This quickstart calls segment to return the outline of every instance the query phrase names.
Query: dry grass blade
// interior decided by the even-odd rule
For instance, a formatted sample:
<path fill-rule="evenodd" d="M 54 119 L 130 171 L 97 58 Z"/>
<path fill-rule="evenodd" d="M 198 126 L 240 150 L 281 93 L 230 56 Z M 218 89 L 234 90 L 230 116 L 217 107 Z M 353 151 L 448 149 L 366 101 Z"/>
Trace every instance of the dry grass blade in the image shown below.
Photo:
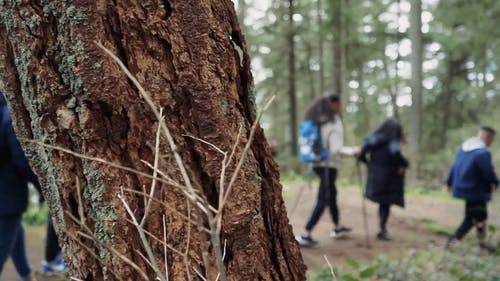
<path fill-rule="evenodd" d="M 160 127 L 161 122 L 159 122 L 159 125 L 157 131 L 155 143 L 155 151 L 153 173 L 153 178 L 150 191 L 149 199 L 148 199 L 144 214 L 139 226 L 143 227 L 145 223 L 151 207 L 152 198 L 154 197 L 154 194 L 157 182 L 154 178 L 157 178 L 158 173 L 159 151 L 161 131 L 161 125 Z M 160 109 L 160 116 L 162 115 L 162 111 Z"/>
<path fill-rule="evenodd" d="M 335 274 L 334 271 L 333 267 L 330 262 L 327 256 L 325 255 L 324 254 L 324 258 L 326 261 L 332 275 L 332 281 L 336 281 L 337 279 Z"/>

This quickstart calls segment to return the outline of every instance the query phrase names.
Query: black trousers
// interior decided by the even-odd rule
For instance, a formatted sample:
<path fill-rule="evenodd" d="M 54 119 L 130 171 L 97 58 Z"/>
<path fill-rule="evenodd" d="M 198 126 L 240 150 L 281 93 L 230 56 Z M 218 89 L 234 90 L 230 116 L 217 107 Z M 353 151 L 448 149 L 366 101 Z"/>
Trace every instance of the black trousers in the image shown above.
<path fill-rule="evenodd" d="M 487 211 L 486 202 L 482 203 L 466 202 L 465 205 L 465 216 L 463 221 L 456 231 L 452 237 L 460 240 L 468 233 L 473 226 L 476 226 L 477 232 L 478 230 L 478 235 L 484 235 L 486 224 L 487 216 Z"/>
<path fill-rule="evenodd" d="M 306 230 L 310 231 L 316 225 L 320 218 L 326 206 L 329 206 L 331 216 L 334 223 L 337 224 L 339 223 L 339 213 L 337 203 L 337 191 L 335 183 L 337 175 L 337 169 L 333 168 L 321 167 L 314 167 L 314 171 L 320 178 L 320 183 L 318 192 L 317 197 L 317 201 L 310 218 L 306 226 Z"/>
<path fill-rule="evenodd" d="M 49 216 L 49 221 L 47 226 L 47 230 L 45 248 L 45 259 L 47 262 L 51 262 L 55 260 L 58 254 L 59 255 L 61 251 L 60 245 L 59 247 L 58 239 L 56 234 L 51 220 Z"/>
<path fill-rule="evenodd" d="M 379 219 L 380 231 L 382 232 L 386 232 L 387 230 L 386 226 L 390 213 L 390 204 L 379 204 Z"/>

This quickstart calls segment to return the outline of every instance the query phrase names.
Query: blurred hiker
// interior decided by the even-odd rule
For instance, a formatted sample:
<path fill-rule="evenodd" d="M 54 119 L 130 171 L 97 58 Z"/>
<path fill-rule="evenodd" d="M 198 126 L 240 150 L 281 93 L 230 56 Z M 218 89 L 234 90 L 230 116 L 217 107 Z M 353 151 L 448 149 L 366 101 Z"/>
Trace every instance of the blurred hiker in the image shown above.
<path fill-rule="evenodd" d="M 50 217 L 49 218 L 47 226 L 47 231 L 45 245 L 45 259 L 42 263 L 42 272 L 47 275 L 63 273 L 67 272 L 68 268 L 67 265 L 63 259 L 61 253 L 61 249 L 59 245 L 58 238 L 54 229 L 52 221 Z"/>
<path fill-rule="evenodd" d="M 365 196 L 372 201 L 379 204 L 379 221 L 380 231 L 377 235 L 377 239 L 383 240 L 387 241 L 391 239 L 387 230 L 387 223 L 390 212 L 390 207 L 394 204 L 404 208 L 404 179 L 405 171 L 408 166 L 408 162 L 402 154 L 400 148 L 400 144 L 403 138 L 403 131 L 399 122 L 395 119 L 388 119 L 379 126 L 371 135 L 367 137 L 363 146 L 358 156 L 359 160 L 367 164 L 368 172 Z"/>
<path fill-rule="evenodd" d="M 316 204 L 301 236 L 295 237 L 301 246 L 312 247 L 316 246 L 319 242 L 312 238 L 311 233 L 323 213 L 324 209 L 329 206 L 330 213 L 334 224 L 334 227 L 330 234 L 331 237 L 338 238 L 350 233 L 351 229 L 340 224 L 340 218 L 337 203 L 337 192 L 336 185 L 337 171 L 341 164 L 341 155 L 354 155 L 356 149 L 349 147 L 343 147 L 343 141 L 344 135 L 342 121 L 340 116 L 342 109 L 342 103 L 339 95 L 328 95 L 316 99 L 309 107 L 305 115 L 305 121 L 309 120 L 318 127 L 321 143 L 326 152 L 325 159 L 313 162 L 313 171 L 320 179 L 320 181 Z"/>
<path fill-rule="evenodd" d="M 16 137 L 5 99 L 0 91 L 0 202 L 0 276 L 4 265 L 9 256 L 10 256 L 16 269 L 22 280 L 27 280 L 32 281 L 36 280 L 33 274 L 27 257 L 25 245 L 25 232 L 22 223 L 22 214 L 27 209 L 28 201 L 28 183 L 31 182 L 41 194 L 39 181 L 29 165 L 23 150 L 19 142 Z"/>
<path fill-rule="evenodd" d="M 453 196 L 465 200 L 465 215 L 463 221 L 454 234 L 450 236 L 447 243 L 447 247 L 456 242 L 461 240 L 469 231 L 472 227 L 476 228 L 478 237 L 482 246 L 484 246 L 483 241 L 486 236 L 487 206 L 487 202 L 491 199 L 491 195 L 498 186 L 499 181 L 494 169 L 490 152 L 487 148 L 494 140 L 496 134 L 495 130 L 489 127 L 481 127 L 477 136 L 466 140 L 461 146 L 457 154 L 455 161 L 450 170 L 448 178 L 445 187 L 448 192 L 452 192 Z"/>

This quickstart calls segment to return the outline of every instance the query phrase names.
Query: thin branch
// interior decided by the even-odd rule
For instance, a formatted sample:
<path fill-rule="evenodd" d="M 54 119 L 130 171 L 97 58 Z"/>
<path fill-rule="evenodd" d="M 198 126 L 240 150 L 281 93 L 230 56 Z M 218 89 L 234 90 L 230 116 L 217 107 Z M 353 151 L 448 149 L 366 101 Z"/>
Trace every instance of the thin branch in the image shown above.
<path fill-rule="evenodd" d="M 236 180 L 238 176 L 240 170 L 245 159 L 245 157 L 249 150 L 257 127 L 261 118 L 263 114 L 268 108 L 276 96 L 272 96 L 266 103 L 263 109 L 261 110 L 252 127 L 248 141 L 246 144 L 241 157 L 233 174 L 227 189 L 226 193 L 222 202 L 219 202 L 219 206 L 216 218 L 219 219 L 221 218 L 223 209 Z"/>
<path fill-rule="evenodd" d="M 241 123 L 240 125 L 237 137 L 235 142 L 232 148 L 231 154 L 227 158 L 227 153 L 224 154 L 224 157 L 221 169 L 220 179 L 219 198 L 218 203 L 222 202 L 224 197 L 225 191 L 225 176 L 227 167 L 230 165 L 235 154 L 237 147 L 239 144 L 241 137 L 243 129 L 243 127 Z M 215 211 L 218 212 L 219 210 Z"/>
<path fill-rule="evenodd" d="M 77 194 L 78 204 L 78 211 L 80 218 L 80 223 L 83 225 L 85 225 L 85 221 L 86 221 L 84 213 L 83 205 L 81 195 L 81 193 L 79 179 L 78 177 L 75 177 L 76 181 Z"/>
<path fill-rule="evenodd" d="M 181 157 L 177 151 L 177 147 L 169 130 L 166 124 L 162 119 L 160 114 L 157 109 L 152 99 L 140 84 L 137 80 L 130 72 L 120 59 L 109 50 L 100 43 L 96 41 L 96 44 L 112 58 L 120 67 L 124 71 L 128 78 L 132 81 L 139 91 L 139 92 L 155 115 L 157 119 L 161 124 L 162 129 L 172 152 L 185 184 L 193 199 L 196 198 L 196 193 Z M 202 202 L 205 206 L 209 206 L 208 202 L 202 198 L 199 202 Z M 187 272 L 189 278 L 190 280 L 189 269 Z M 192 200 L 195 202 L 197 200 Z"/>
<path fill-rule="evenodd" d="M 161 205 L 167 209 L 167 210 L 172 212 L 179 216 L 183 219 L 187 221 L 189 221 L 189 218 L 180 212 L 176 210 L 176 209 L 169 206 L 167 204 L 160 200 L 155 198 L 152 198 L 153 201 Z M 123 188 L 123 191 L 130 192 L 130 193 L 139 194 L 149 198 L 149 195 L 142 192 L 126 188 Z M 210 232 L 208 228 L 202 227 L 201 229 L 204 231 L 208 232 L 206 233 Z M 191 223 L 198 225 L 194 222 Z M 195 216 L 194 216 L 195 218 L 197 217 Z"/>
<path fill-rule="evenodd" d="M 161 122 L 159 122 L 159 125 L 157 130 L 155 148 L 155 154 L 154 165 L 153 174 L 153 180 L 151 186 L 149 198 L 146 207 L 145 212 L 140 223 L 140 226 L 143 227 L 151 207 L 152 198 L 154 197 L 154 194 L 156 186 L 157 181 L 154 178 L 156 178 L 158 174 L 159 151 L 160 139 L 161 125 L 160 127 Z M 162 110 L 160 110 L 160 117 L 162 114 Z"/>
<path fill-rule="evenodd" d="M 75 241 L 85 250 L 95 259 L 102 265 L 101 260 L 94 252 L 92 249 L 91 249 L 86 245 L 72 233 L 68 232 L 67 235 L 74 241 Z M 113 271 L 115 270 L 109 270 L 117 279 L 122 280 L 124 280 L 122 278 L 118 276 L 116 272 Z M 73 280 L 81 280 L 74 277 L 69 277 Z"/>
<path fill-rule="evenodd" d="M 169 280 L 169 275 L 167 255 L 167 245 L 166 241 L 167 237 L 166 228 L 166 222 L 165 215 L 163 215 L 163 233 L 164 251 L 164 259 L 165 275 L 167 279 L 167 281 Z"/>
<path fill-rule="evenodd" d="M 136 249 L 135 251 L 149 266 L 154 270 L 155 268 L 151 262 L 151 261 L 148 260 L 140 251 Z M 157 278 L 161 280 L 158 276 Z"/>
<path fill-rule="evenodd" d="M 175 185 L 184 187 L 179 183 L 175 182 L 172 178 L 160 170 L 158 168 L 157 173 L 170 182 L 175 183 Z M 148 162 L 144 160 L 140 160 L 141 162 L 153 170 L 154 170 L 154 166 L 152 165 Z"/>
<path fill-rule="evenodd" d="M 156 262 L 155 257 L 150 246 L 143 229 L 139 224 L 135 216 L 127 202 L 126 202 L 124 197 L 122 192 L 122 194 L 118 194 L 118 197 L 122 202 L 126 210 L 133 221 L 134 224 L 137 230 L 144 248 L 147 254 L 149 259 L 153 265 L 154 270 L 156 274 L 162 281 L 167 279 L 163 276 L 163 274 L 159 268 L 158 264 Z"/>
<path fill-rule="evenodd" d="M 77 234 L 88 239 L 101 246 L 107 249 L 117 256 L 132 267 L 142 276 L 144 280 L 148 281 L 149 279 L 145 272 L 140 268 L 133 262 L 125 256 L 120 253 L 115 249 L 101 242 L 94 237 L 90 229 L 85 225 L 80 225 L 80 223 L 78 219 L 74 217 L 71 213 L 66 211 L 66 215 L 67 215 L 77 224 L 89 233 L 90 233 L 90 235 L 80 231 L 77 231 Z M 78 239 L 75 239 L 75 241 L 82 242 Z M 89 252 L 93 253 L 93 250 Z M 98 261 L 101 258 L 97 258 Z M 122 277 L 118 279 L 122 280 Z"/>
<path fill-rule="evenodd" d="M 193 269 L 195 272 L 202 280 L 207 281 L 208 281 L 197 269 L 193 267 Z"/>
<path fill-rule="evenodd" d="M 196 201 L 196 197 L 194 197 L 186 191 L 186 187 L 178 184 L 179 183 L 169 181 L 158 177 L 154 178 L 148 174 L 133 168 L 128 167 L 105 160 L 101 158 L 88 156 L 83 154 L 78 153 L 65 148 L 60 147 L 47 144 L 33 140 L 21 138 L 18 139 L 28 143 L 33 143 L 41 146 L 47 148 L 63 152 L 74 156 L 79 158 L 88 160 L 96 162 L 107 165 L 111 167 L 115 168 L 136 174 L 136 175 L 144 177 L 152 180 L 156 180 L 166 184 L 180 189 L 184 194 L 186 196 L 192 200 L 193 202 Z"/>
<path fill-rule="evenodd" d="M 189 261 L 188 256 L 189 258 L 189 252 L 191 236 L 191 223 L 189 223 L 187 225 L 187 235 L 186 248 L 184 254 L 184 259 L 186 267 L 186 273 L 189 281 L 190 279 L 191 281 L 191 273 L 189 269 Z M 190 201 L 188 200 L 186 200 L 186 208 L 188 212 L 188 218 L 189 222 L 191 222 L 191 210 Z"/>
<path fill-rule="evenodd" d="M 241 137 L 243 130 L 243 124 L 240 124 L 239 131 L 238 129 L 238 134 L 234 145 L 232 149 L 231 153 L 228 159 L 227 158 L 227 163 L 224 164 L 229 165 L 230 162 L 232 162 L 232 160 L 235 154 L 237 147 L 238 146 L 241 139 Z"/>
<path fill-rule="evenodd" d="M 222 154 L 225 154 L 225 152 L 220 149 L 220 148 L 213 144 L 207 141 L 197 137 L 190 135 L 184 135 L 182 136 L 188 137 L 203 143 L 208 145 L 213 148 L 218 152 Z"/>
<path fill-rule="evenodd" d="M 186 185 L 191 192 L 191 193 L 195 193 L 189 177 L 187 171 L 179 154 L 177 150 L 177 147 L 169 130 L 165 123 L 162 119 L 160 114 L 155 105 L 151 97 L 147 93 L 141 85 L 119 58 L 115 55 L 108 49 L 101 44 L 100 42 L 96 42 L 97 46 L 98 46 L 110 56 L 120 67 L 124 71 L 127 76 L 134 84 L 139 91 L 139 92 L 155 115 L 157 119 L 161 124 L 162 129 L 166 137 L 173 154 L 181 173 L 183 179 Z"/>
<path fill-rule="evenodd" d="M 178 250 L 176 249 L 171 245 L 167 243 L 168 244 L 164 244 L 164 242 L 159 238 L 150 232 L 144 229 L 143 228 L 144 233 L 149 237 L 171 250 L 180 256 L 184 256 L 184 254 Z M 135 226 L 132 220 L 128 219 L 125 220 Z"/>

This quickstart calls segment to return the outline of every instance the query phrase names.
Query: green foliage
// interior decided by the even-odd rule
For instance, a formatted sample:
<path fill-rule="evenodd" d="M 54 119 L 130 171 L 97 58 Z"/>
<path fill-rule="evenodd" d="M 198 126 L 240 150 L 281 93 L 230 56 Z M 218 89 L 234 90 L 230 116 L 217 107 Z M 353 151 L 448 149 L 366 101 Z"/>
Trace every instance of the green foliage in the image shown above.
<path fill-rule="evenodd" d="M 331 270 L 327 269 L 309 274 L 309 281 L 337 280 L 342 281 L 377 280 L 390 281 L 409 281 L 432 280 L 489 281 L 499 280 L 500 272 L 500 267 L 496 266 L 500 260 L 500 256 L 499 252 L 491 254 L 477 246 L 477 241 L 467 240 L 457 245 L 447 252 L 440 248 L 432 247 L 417 252 L 413 251 L 409 251 L 405 256 L 391 258 L 381 255 L 368 264 L 364 264 L 354 259 L 346 259 L 347 267 L 339 268 L 335 270 L 336 275 L 341 277 L 334 279 L 331 274 Z M 491 234 L 494 235 L 494 228 Z"/>
<path fill-rule="evenodd" d="M 37 207 L 30 207 L 23 215 L 23 222 L 28 225 L 33 226 L 39 226 L 44 225 L 47 223 L 49 215 L 49 211 L 47 207 L 45 206 L 41 208 Z"/>

